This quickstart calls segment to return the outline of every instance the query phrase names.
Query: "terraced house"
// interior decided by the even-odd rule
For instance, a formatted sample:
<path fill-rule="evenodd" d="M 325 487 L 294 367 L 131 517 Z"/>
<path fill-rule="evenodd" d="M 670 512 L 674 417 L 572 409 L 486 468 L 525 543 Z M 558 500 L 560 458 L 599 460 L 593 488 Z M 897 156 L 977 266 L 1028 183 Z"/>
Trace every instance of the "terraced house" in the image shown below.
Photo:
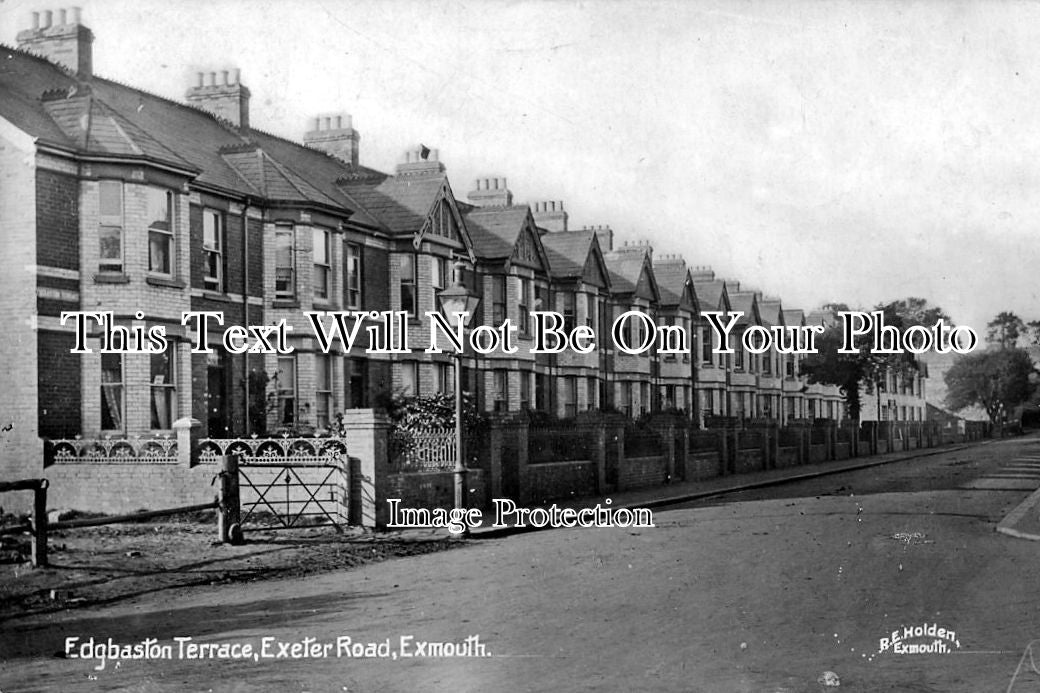
<path fill-rule="evenodd" d="M 38 14 L 33 27 L 18 34 L 19 48 L 3 48 L 0 63 L 0 221 L 4 245 L 0 298 L 7 321 L 0 343 L 9 359 L 1 380 L 10 396 L 0 405 L 6 443 L 19 453 L 5 458 L 2 474 L 17 476 L 37 467 L 43 438 L 169 436 L 174 420 L 193 416 L 209 436 L 242 436 L 284 430 L 311 432 L 328 428 L 339 411 L 380 406 L 391 393 L 423 395 L 453 391 L 451 354 L 424 353 L 430 337 L 425 312 L 437 310 L 437 294 L 454 282 L 454 273 L 480 300 L 474 324 L 498 326 L 507 318 L 518 326 L 517 353 L 463 354 L 463 386 L 486 412 L 535 410 L 566 418 L 591 409 L 614 409 L 633 418 L 667 408 L 703 423 L 714 417 L 792 419 L 843 416 L 835 389 L 806 387 L 792 357 L 716 354 L 700 310 L 743 310 L 742 326 L 803 324 L 804 315 L 674 256 L 657 254 L 645 241 L 616 243 L 611 227 L 571 229 L 561 201 L 516 204 L 504 177 L 481 177 L 460 201 L 436 149 L 410 148 L 391 174 L 360 164 L 360 136 L 346 112 L 315 115 L 302 128 L 300 142 L 251 127 L 249 90 L 234 69 L 199 73 L 179 103 L 93 74 L 93 36 L 74 11 Z M 363 328 L 349 354 L 338 346 L 325 354 L 313 338 L 306 311 L 396 311 L 406 316 L 413 350 L 407 353 L 365 354 L 370 334 Z M 206 353 L 192 353 L 198 325 L 180 323 L 184 311 L 221 312 L 225 325 L 287 325 L 290 353 L 229 354 L 216 328 L 209 331 Z M 164 327 L 172 345 L 162 353 L 99 353 L 104 325 L 91 326 L 85 354 L 72 353 L 76 335 L 60 313 L 86 310 L 110 313 L 113 329 Z M 639 354 L 624 354 L 610 340 L 610 326 L 631 309 L 647 314 L 658 327 L 677 326 L 692 336 L 681 353 L 658 353 L 658 343 Z M 532 311 L 559 311 L 566 326 L 589 325 L 599 338 L 590 354 L 531 354 Z M 895 384 L 906 419 L 919 414 L 921 388 Z M 653 336 L 647 324 L 630 319 L 623 336 L 633 346 Z"/>

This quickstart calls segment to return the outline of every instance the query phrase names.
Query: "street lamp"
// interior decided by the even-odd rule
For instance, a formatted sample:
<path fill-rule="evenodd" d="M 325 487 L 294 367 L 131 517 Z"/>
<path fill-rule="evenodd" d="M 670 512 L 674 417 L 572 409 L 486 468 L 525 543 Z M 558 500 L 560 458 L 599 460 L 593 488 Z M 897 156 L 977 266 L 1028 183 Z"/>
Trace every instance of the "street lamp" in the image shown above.
<path fill-rule="evenodd" d="M 462 354 L 460 350 L 455 355 L 454 361 L 455 403 L 455 457 L 454 482 L 454 507 L 461 510 L 465 508 L 466 498 L 466 469 L 463 456 L 462 433 Z M 454 282 L 452 287 L 442 290 L 437 297 L 440 311 L 449 321 L 462 319 L 463 328 L 468 325 L 479 301 L 478 297 L 472 295 L 462 283 L 463 263 L 459 262 L 454 265 Z"/>

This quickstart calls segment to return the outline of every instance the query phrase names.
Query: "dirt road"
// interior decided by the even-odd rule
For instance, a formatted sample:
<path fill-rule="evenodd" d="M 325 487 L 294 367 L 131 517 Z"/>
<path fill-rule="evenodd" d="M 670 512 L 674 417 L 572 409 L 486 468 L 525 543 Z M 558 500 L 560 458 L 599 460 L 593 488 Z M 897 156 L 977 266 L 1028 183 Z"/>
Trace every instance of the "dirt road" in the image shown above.
<path fill-rule="evenodd" d="M 574 691 L 795 692 L 831 690 L 816 681 L 825 670 L 838 674 L 842 691 L 1005 692 L 1028 642 L 1040 636 L 1040 589 L 1036 579 L 1039 545 L 994 533 L 994 526 L 1027 492 L 972 488 L 971 482 L 1020 457 L 1040 453 L 1037 439 L 1021 439 L 877 468 L 866 477 L 829 477 L 824 486 L 786 490 L 776 496 L 655 512 L 656 528 L 557 530 L 475 542 L 469 547 L 306 578 L 167 591 L 112 606 L 0 623 L 0 691 L 227 691 Z M 101 661 L 64 657 L 67 637 L 129 645 L 152 639 L 170 658 Z M 952 632 L 945 654 L 897 654 L 891 645 L 881 653 L 882 639 L 915 627 Z M 422 642 L 445 643 L 476 657 L 403 657 L 402 637 L 414 655 Z M 185 639 L 225 646 L 225 658 L 185 659 L 179 650 Z M 388 643 L 393 658 L 341 656 L 346 637 L 354 643 Z M 1040 673 L 1020 672 L 1014 691 L 1040 690 Z M 306 642 L 320 656 L 292 659 L 292 644 Z M 237 659 L 246 644 L 258 654 Z"/>

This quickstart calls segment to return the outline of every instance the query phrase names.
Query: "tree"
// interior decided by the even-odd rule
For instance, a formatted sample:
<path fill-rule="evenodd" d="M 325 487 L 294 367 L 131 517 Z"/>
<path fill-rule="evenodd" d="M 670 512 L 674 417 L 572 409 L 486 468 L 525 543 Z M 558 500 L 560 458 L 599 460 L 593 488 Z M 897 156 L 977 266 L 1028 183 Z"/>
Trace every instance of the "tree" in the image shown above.
<path fill-rule="evenodd" d="M 1027 352 L 1015 347 L 1006 347 L 967 354 L 958 359 L 944 376 L 948 391 L 946 403 L 949 408 L 955 411 L 976 405 L 983 407 L 993 424 L 1000 424 L 1004 419 L 1005 414 L 1029 399 L 1035 387 L 1029 377 L 1034 371 L 1033 363 Z"/>
<path fill-rule="evenodd" d="M 861 348 L 859 353 L 847 354 L 837 353 L 843 341 L 840 328 L 836 325 L 829 328 L 816 339 L 818 353 L 808 355 L 803 358 L 800 369 L 810 382 L 835 385 L 841 389 L 851 418 L 858 419 L 861 411 L 861 392 L 864 385 L 870 384 L 875 391 L 879 390 L 887 375 L 894 372 L 907 376 L 915 375 L 919 368 L 917 361 L 911 354 L 876 354 Z M 938 307 L 929 305 L 927 300 L 915 297 L 903 299 L 876 306 L 884 315 L 885 324 L 895 327 L 902 332 L 915 325 L 932 326 L 940 318 L 948 321 L 949 317 Z M 829 303 L 823 309 L 836 313 L 841 310 L 849 310 L 843 303 Z"/>
<path fill-rule="evenodd" d="M 1025 331 L 1026 327 L 1022 319 L 1012 312 L 1003 311 L 987 324 L 987 342 L 1003 349 L 1015 347 L 1020 337 Z"/>
<path fill-rule="evenodd" d="M 880 305 L 875 309 L 880 309 L 885 313 L 886 321 L 891 320 L 891 323 L 901 323 L 897 326 L 905 329 L 915 325 L 930 327 L 941 319 L 945 322 L 950 322 L 950 317 L 939 307 L 930 305 L 926 299 L 914 297 L 903 299 Z"/>

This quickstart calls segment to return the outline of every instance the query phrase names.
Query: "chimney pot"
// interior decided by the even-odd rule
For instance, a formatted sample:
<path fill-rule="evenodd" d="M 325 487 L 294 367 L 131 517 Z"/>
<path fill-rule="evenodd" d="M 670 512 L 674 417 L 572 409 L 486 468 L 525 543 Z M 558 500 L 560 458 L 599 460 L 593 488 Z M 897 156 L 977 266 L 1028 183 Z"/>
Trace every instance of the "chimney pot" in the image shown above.
<path fill-rule="evenodd" d="M 197 75 L 197 87 L 201 88 L 202 87 L 204 86 L 204 73 L 202 72 L 198 72 Z"/>
<path fill-rule="evenodd" d="M 313 130 L 317 131 L 320 130 L 320 118 L 316 117 L 315 116 L 313 126 Z"/>
<path fill-rule="evenodd" d="M 78 25 L 81 24 L 81 7 L 72 7 L 72 14 L 73 22 Z"/>
<path fill-rule="evenodd" d="M 32 28 L 37 31 L 40 27 L 40 12 L 32 12 L 32 20 L 33 24 Z"/>
<path fill-rule="evenodd" d="M 216 86 L 217 84 L 217 79 L 216 72 L 210 72 L 209 75 L 209 85 L 212 86 Z"/>
<path fill-rule="evenodd" d="M 336 129 L 342 129 L 342 120 L 343 122 L 342 116 L 336 116 Z"/>
<path fill-rule="evenodd" d="M 59 11 L 59 25 L 64 26 L 67 22 L 67 12 L 64 8 Z"/>
<path fill-rule="evenodd" d="M 232 80 L 233 78 L 232 84 L 240 84 L 241 72 L 240 68 L 235 68 L 232 72 Z"/>
<path fill-rule="evenodd" d="M 51 27 L 52 23 L 52 11 L 48 10 L 44 10 L 42 14 L 43 23 L 41 28 L 46 29 Z"/>
<path fill-rule="evenodd" d="M 222 70 L 221 73 L 222 85 L 230 85 L 229 78 L 229 70 Z"/>

